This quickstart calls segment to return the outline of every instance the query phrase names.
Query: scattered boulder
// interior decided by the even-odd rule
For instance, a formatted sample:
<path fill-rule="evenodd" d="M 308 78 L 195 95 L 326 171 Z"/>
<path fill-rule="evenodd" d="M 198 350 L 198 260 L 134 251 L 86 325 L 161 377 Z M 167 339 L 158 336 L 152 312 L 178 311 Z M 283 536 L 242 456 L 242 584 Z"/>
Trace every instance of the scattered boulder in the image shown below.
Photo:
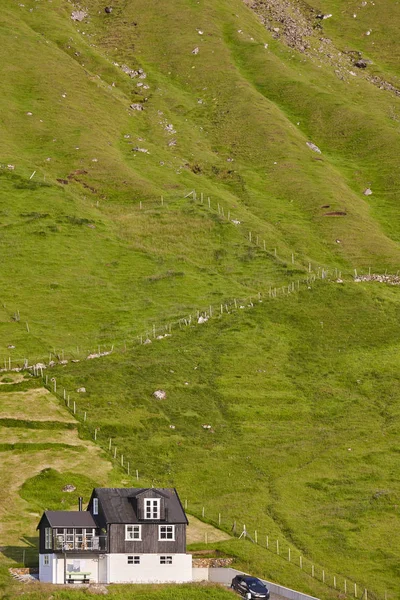
<path fill-rule="evenodd" d="M 131 110 L 142 111 L 144 110 L 144 107 L 139 103 L 134 103 L 130 105 Z"/>
<path fill-rule="evenodd" d="M 62 489 L 63 492 L 67 492 L 70 493 L 75 491 L 77 487 L 72 484 L 66 484 Z"/>
<path fill-rule="evenodd" d="M 370 188 L 366 188 L 368 189 L 365 189 L 363 193 L 365 196 L 369 196 L 372 195 L 373 192 L 372 191 Z"/>
<path fill-rule="evenodd" d="M 78 394 L 79 393 L 84 393 L 86 392 L 86 388 L 85 387 L 81 387 L 76 390 Z"/>
<path fill-rule="evenodd" d="M 92 595 L 106 595 L 108 594 L 108 590 L 106 586 L 101 584 L 90 584 L 88 588 L 87 589 L 87 594 Z"/>
<path fill-rule="evenodd" d="M 306 144 L 311 150 L 317 153 L 321 154 L 321 151 L 318 146 L 317 146 L 313 143 L 308 141 Z"/>
<path fill-rule="evenodd" d="M 145 153 L 149 154 L 149 150 L 144 148 L 136 147 L 132 149 L 132 151 L 137 152 Z"/>
<path fill-rule="evenodd" d="M 11 344 L 10 344 L 6 347 L 9 349 L 15 349 L 15 345 Z"/>
<path fill-rule="evenodd" d="M 159 400 L 165 400 L 167 396 L 166 391 L 164 390 L 156 390 L 153 394 L 154 397 Z"/>
<path fill-rule="evenodd" d="M 73 11 L 71 15 L 71 19 L 75 21 L 82 22 L 88 15 L 88 13 L 86 11 L 82 10 L 76 10 L 78 11 Z"/>
<path fill-rule="evenodd" d="M 208 321 L 208 316 L 202 317 L 204 316 L 200 316 L 198 319 L 198 324 L 202 324 Z"/>
<path fill-rule="evenodd" d="M 175 425 L 169 425 L 169 428 L 174 430 L 176 427 Z"/>
<path fill-rule="evenodd" d="M 199 47 L 197 47 L 192 50 L 192 54 L 197 55 L 199 52 Z"/>
<path fill-rule="evenodd" d="M 107 14 L 111 14 L 113 9 L 111 8 L 113 7 L 107 6 L 105 7 L 105 11 Z"/>
<path fill-rule="evenodd" d="M 358 68 L 363 69 L 367 68 L 368 63 L 367 62 L 365 59 L 358 59 L 354 64 L 354 66 Z"/>

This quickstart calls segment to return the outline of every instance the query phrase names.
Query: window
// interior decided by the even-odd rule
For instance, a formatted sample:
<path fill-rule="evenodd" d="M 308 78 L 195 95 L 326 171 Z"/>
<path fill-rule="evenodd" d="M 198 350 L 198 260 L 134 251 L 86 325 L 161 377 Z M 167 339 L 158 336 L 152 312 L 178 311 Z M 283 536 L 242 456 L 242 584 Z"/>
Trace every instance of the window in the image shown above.
<path fill-rule="evenodd" d="M 46 527 L 45 530 L 45 549 L 52 549 L 52 529 L 48 527 Z"/>
<path fill-rule="evenodd" d="M 140 564 L 140 556 L 128 556 L 127 559 L 127 563 L 130 564 Z"/>
<path fill-rule="evenodd" d="M 126 541 L 131 540 L 141 540 L 141 525 L 126 525 L 125 528 L 125 539 Z"/>
<path fill-rule="evenodd" d="M 159 541 L 166 540 L 170 540 L 174 541 L 175 539 L 175 526 L 173 525 L 160 525 L 159 528 Z"/>
<path fill-rule="evenodd" d="M 49 566 L 50 562 L 49 557 L 49 555 L 44 555 L 43 560 L 44 567 L 45 566 Z"/>
<path fill-rule="evenodd" d="M 145 499 L 145 519 L 159 519 L 160 517 L 160 499 Z"/>
<path fill-rule="evenodd" d="M 98 498 L 93 498 L 93 502 L 92 509 L 93 515 L 98 515 Z"/>
<path fill-rule="evenodd" d="M 160 564 L 172 564 L 172 556 L 160 556 Z"/>

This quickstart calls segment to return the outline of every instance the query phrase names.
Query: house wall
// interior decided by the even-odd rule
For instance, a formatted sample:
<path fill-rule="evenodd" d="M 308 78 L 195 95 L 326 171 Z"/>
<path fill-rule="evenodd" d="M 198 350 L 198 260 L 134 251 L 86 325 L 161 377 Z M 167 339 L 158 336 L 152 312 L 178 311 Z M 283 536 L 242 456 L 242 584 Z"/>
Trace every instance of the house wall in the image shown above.
<path fill-rule="evenodd" d="M 89 502 L 87 509 L 92 515 L 97 524 L 98 528 L 102 529 L 103 528 L 107 529 L 107 524 L 104 512 L 100 502 L 99 500 L 98 505 L 98 514 L 96 515 L 93 514 L 93 498 L 97 498 L 97 496 L 93 490 L 93 492 Z"/>
<path fill-rule="evenodd" d="M 128 554 L 108 554 L 108 559 L 109 583 L 182 583 L 192 581 L 192 556 L 187 554 L 172 554 L 172 564 L 168 565 L 160 565 L 160 554 L 140 554 L 140 564 L 136 565 L 127 563 L 127 558 Z"/>
<path fill-rule="evenodd" d="M 109 526 L 109 549 L 110 553 L 128 553 L 132 554 L 153 553 L 179 553 L 184 554 L 186 551 L 186 524 L 175 524 L 175 541 L 163 540 L 159 542 L 159 524 L 150 524 L 142 523 L 142 541 L 132 540 L 125 541 L 125 524 L 113 524 Z M 160 523 L 160 525 L 166 525 L 166 523 Z"/>
<path fill-rule="evenodd" d="M 44 532 L 46 527 L 50 527 L 50 524 L 44 514 L 39 525 L 39 552 L 41 553 L 45 553 L 49 551 L 45 548 L 45 534 Z"/>
<path fill-rule="evenodd" d="M 91 572 L 90 581 L 99 582 L 99 574 L 104 577 L 100 582 L 106 582 L 106 558 L 100 559 L 98 555 L 73 555 L 67 554 L 66 565 L 67 573 L 71 569 L 78 569 L 82 572 Z M 49 554 L 49 565 L 44 565 L 44 554 L 39 554 L 39 580 L 47 583 L 64 584 L 65 569 L 64 554 Z M 104 567 L 99 568 L 100 562 L 104 563 Z"/>

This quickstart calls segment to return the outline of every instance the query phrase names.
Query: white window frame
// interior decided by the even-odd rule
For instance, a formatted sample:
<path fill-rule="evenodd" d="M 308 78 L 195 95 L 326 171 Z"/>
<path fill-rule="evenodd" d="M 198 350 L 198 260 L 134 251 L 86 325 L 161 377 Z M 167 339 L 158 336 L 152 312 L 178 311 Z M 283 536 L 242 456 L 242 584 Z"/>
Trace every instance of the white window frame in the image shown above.
<path fill-rule="evenodd" d="M 144 501 L 144 518 L 148 520 L 159 520 L 160 518 L 160 498 L 145 498 Z M 148 504 L 149 502 L 150 504 L 150 516 L 148 516 L 147 510 Z M 154 516 L 154 509 L 156 506 L 156 516 Z"/>
<path fill-rule="evenodd" d="M 93 515 L 98 515 L 98 498 L 93 498 L 92 511 Z"/>
<path fill-rule="evenodd" d="M 173 559 L 172 555 L 161 555 L 160 558 L 160 564 L 163 565 L 172 565 L 173 561 Z"/>
<path fill-rule="evenodd" d="M 175 541 L 175 525 L 159 525 L 158 534 L 158 540 L 161 541 Z"/>
<path fill-rule="evenodd" d="M 130 565 L 139 565 L 140 563 L 140 556 L 138 555 L 128 555 L 127 558 L 127 564 Z"/>
<path fill-rule="evenodd" d="M 141 525 L 135 524 L 126 524 L 125 527 L 125 541 L 142 541 L 142 529 Z M 135 534 L 139 535 L 138 536 L 137 538 Z"/>
<path fill-rule="evenodd" d="M 49 566 L 50 564 L 50 558 L 49 554 L 45 554 L 43 557 L 43 565 L 45 566 Z"/>
<path fill-rule="evenodd" d="M 45 541 L 44 546 L 46 550 L 52 549 L 52 528 L 50 527 L 45 527 L 45 531 L 44 529 L 45 535 Z"/>

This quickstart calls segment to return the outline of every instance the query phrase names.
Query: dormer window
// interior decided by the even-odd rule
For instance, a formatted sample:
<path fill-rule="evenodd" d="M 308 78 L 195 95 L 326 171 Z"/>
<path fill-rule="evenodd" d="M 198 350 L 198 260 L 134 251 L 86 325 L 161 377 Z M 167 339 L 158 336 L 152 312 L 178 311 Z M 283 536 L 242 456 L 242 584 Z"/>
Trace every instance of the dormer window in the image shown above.
<path fill-rule="evenodd" d="M 160 518 L 160 499 L 145 499 L 144 502 L 144 513 L 145 519 L 159 520 Z"/>
<path fill-rule="evenodd" d="M 92 513 L 94 515 L 98 515 L 98 498 L 93 498 Z"/>

